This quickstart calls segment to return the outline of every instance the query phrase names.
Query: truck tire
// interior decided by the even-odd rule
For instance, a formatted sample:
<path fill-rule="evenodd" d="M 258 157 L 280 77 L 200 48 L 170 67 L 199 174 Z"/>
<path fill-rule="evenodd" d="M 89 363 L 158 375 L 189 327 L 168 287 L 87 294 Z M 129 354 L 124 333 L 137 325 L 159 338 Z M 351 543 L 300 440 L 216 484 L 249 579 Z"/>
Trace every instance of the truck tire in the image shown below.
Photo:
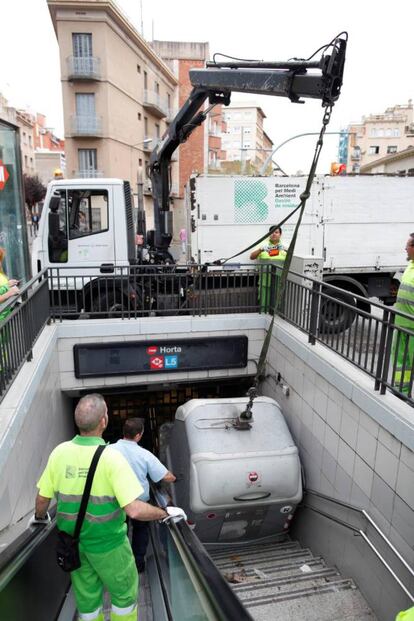
<path fill-rule="evenodd" d="M 350 292 L 342 291 L 329 291 L 325 289 L 324 292 L 334 298 L 338 299 L 338 304 L 332 300 L 324 298 L 321 299 L 319 322 L 319 332 L 323 334 L 337 334 L 344 331 L 350 327 L 355 319 L 356 313 L 352 310 L 342 305 L 341 302 L 357 307 L 357 302 Z"/>
<path fill-rule="evenodd" d="M 109 291 L 93 297 L 91 305 L 91 312 L 94 318 L 115 318 L 120 316 L 123 311 L 128 311 L 128 301 L 122 297 L 120 292 L 116 291 Z M 94 313 L 98 313 L 95 316 Z"/>

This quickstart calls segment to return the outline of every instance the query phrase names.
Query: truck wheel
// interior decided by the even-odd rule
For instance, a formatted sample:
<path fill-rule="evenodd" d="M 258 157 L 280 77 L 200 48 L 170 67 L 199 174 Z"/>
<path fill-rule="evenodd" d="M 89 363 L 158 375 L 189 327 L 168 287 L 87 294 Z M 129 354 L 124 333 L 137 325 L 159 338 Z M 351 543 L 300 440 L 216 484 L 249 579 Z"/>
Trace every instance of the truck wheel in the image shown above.
<path fill-rule="evenodd" d="M 339 303 L 325 298 L 321 300 L 319 323 L 319 332 L 323 334 L 330 333 L 339 333 L 344 331 L 351 326 L 357 314 L 353 310 L 342 305 L 341 302 L 357 307 L 356 299 L 350 294 L 346 292 L 330 291 L 325 290 L 325 293 L 337 299 Z"/>
<path fill-rule="evenodd" d="M 121 316 L 122 311 L 132 310 L 130 306 L 129 310 L 127 300 L 122 299 L 120 292 L 106 292 L 100 295 L 95 296 L 92 300 L 91 311 L 93 313 L 100 313 L 92 316 L 95 318 L 115 318 Z"/>

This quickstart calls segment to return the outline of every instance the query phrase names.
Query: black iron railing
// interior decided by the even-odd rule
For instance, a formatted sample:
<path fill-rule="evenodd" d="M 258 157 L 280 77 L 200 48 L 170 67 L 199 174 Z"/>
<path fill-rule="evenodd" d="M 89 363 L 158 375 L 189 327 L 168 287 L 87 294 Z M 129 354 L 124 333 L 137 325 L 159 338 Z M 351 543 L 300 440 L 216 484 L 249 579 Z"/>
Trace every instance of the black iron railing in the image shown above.
<path fill-rule="evenodd" d="M 2 305 L 0 311 L 3 316 L 0 326 L 0 398 L 4 396 L 22 365 L 27 360 L 31 360 L 33 346 L 44 326 L 50 319 L 50 309 L 48 283 L 45 277 L 46 270 L 31 280 L 23 289 L 18 299 L 12 298 Z"/>
<path fill-rule="evenodd" d="M 117 268 L 102 265 L 94 268 L 51 268 L 38 275 L 23 288 L 19 302 L 11 300 L 0 308 L 0 313 L 10 309 L 10 313 L 0 325 L 0 400 L 5 393 L 14 377 L 25 360 L 30 359 L 32 347 L 47 320 L 111 318 L 133 319 L 149 316 L 187 315 L 192 316 L 235 313 L 274 313 L 281 280 L 281 268 L 271 265 L 228 266 L 219 268 L 194 265 L 184 266 L 137 266 Z M 374 388 L 382 394 L 388 389 L 413 406 L 414 352 L 414 318 L 358 295 L 291 271 L 278 310 L 279 315 L 307 334 L 311 344 L 322 343 L 374 379 Z M 399 325 L 404 317 L 409 322 L 405 328 Z"/>

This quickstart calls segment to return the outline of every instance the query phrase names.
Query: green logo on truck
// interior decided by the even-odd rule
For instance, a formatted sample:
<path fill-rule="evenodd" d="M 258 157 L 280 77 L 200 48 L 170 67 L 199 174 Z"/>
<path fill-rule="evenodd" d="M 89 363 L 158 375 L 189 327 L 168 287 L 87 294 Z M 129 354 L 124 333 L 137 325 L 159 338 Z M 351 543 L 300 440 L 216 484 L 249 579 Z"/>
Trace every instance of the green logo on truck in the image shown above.
<path fill-rule="evenodd" d="M 236 180 L 234 187 L 235 222 L 244 224 L 249 223 L 255 223 L 265 221 L 268 215 L 268 206 L 264 200 L 267 195 L 267 189 L 264 182 L 257 180 Z"/>

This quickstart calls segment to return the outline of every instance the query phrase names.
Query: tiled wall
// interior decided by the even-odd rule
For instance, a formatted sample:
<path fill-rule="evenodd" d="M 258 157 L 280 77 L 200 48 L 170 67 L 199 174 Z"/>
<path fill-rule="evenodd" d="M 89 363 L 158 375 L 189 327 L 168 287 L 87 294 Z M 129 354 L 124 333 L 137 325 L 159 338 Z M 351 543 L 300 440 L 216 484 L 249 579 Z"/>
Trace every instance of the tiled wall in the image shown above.
<path fill-rule="evenodd" d="M 70 408 L 69 400 L 60 390 L 59 362 L 56 344 L 56 327 L 46 327 L 35 346 L 31 363 L 26 363 L 1 404 L 0 417 L 0 532 L 8 526 L 18 523 L 21 518 L 33 512 L 36 493 L 36 483 L 51 451 L 60 442 L 68 438 L 73 432 L 72 414 Z"/>
<path fill-rule="evenodd" d="M 184 317 L 146 318 L 140 321 L 109 320 L 105 321 L 65 322 L 59 326 L 58 341 L 59 360 L 62 390 L 75 391 L 113 386 L 138 385 L 161 382 L 212 379 L 224 377 L 251 375 L 255 373 L 256 367 L 253 361 L 258 359 L 262 345 L 266 317 L 252 314 L 222 315 L 206 317 Z M 73 346 L 78 343 L 96 343 L 121 341 L 144 341 L 149 343 L 153 339 L 202 337 L 235 335 L 246 334 L 249 340 L 248 355 L 249 362 L 247 368 L 186 372 L 158 373 L 98 378 L 76 379 L 74 374 Z"/>
<path fill-rule="evenodd" d="M 280 322 L 274 329 L 269 355 L 268 373 L 264 393 L 279 400 L 299 449 L 308 487 L 366 510 L 410 565 L 414 565 L 414 410 L 392 395 L 381 396 L 373 391 L 373 380 L 321 345 L 309 346 L 306 337 L 284 322 Z M 395 618 L 396 611 L 413 605 L 375 559 L 367 544 L 358 535 L 305 508 L 298 516 L 294 531 L 303 544 L 310 546 L 314 553 L 320 553 L 346 573 L 353 576 L 380 618 L 389 621 Z M 328 501 L 309 499 L 320 509 L 366 530 L 382 552 L 385 548 L 380 538 L 358 513 L 335 507 Z M 398 562 L 393 565 L 414 592 L 414 582 Z M 289 386 L 290 394 L 287 398 L 276 381 L 278 372 L 282 377 L 282 382 Z"/>

